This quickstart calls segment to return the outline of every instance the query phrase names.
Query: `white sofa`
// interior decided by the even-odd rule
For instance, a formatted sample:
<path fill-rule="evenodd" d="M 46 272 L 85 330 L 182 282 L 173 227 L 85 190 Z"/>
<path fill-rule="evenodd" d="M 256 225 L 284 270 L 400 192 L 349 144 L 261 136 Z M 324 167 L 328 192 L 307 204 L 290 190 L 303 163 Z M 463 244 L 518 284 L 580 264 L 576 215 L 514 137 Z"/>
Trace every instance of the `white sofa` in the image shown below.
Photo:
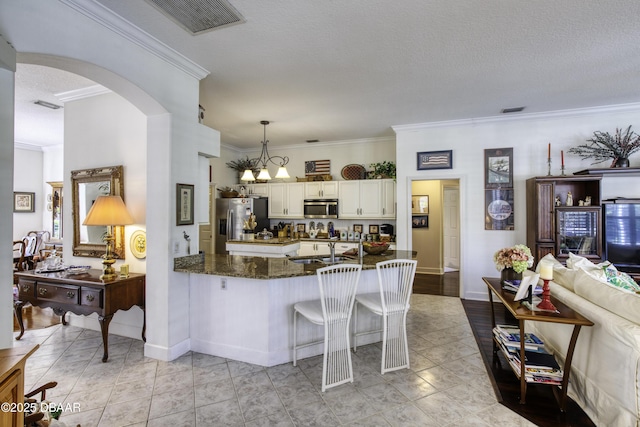
<path fill-rule="evenodd" d="M 584 258 L 572 256 L 565 267 L 548 254 L 545 258 L 554 262 L 554 280 L 550 283 L 551 295 L 572 308 L 593 322 L 593 327 L 582 327 L 573 356 L 568 394 L 585 412 L 597 426 L 619 427 L 640 426 L 640 294 L 611 285 L 607 280 L 600 265 L 596 266 Z M 574 325 L 540 322 L 528 322 L 528 327 L 542 338 L 547 346 L 556 356 L 559 361 L 564 361 Z"/>

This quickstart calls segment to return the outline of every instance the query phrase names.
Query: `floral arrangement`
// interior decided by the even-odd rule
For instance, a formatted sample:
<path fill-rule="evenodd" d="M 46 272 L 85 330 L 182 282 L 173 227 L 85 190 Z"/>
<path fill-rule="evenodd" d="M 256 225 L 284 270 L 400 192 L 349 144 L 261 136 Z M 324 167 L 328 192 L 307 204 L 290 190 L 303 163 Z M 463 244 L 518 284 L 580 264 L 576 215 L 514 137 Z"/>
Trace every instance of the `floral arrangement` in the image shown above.
<path fill-rule="evenodd" d="M 614 167 L 618 159 L 628 159 L 630 155 L 640 150 L 640 136 L 631 130 L 631 125 L 624 130 L 617 128 L 614 135 L 604 132 L 596 131 L 593 138 L 587 140 L 588 144 L 584 144 L 569 149 L 569 153 L 580 155 L 583 159 L 594 158 L 593 164 L 599 163 L 610 159 L 614 159 L 610 167 Z"/>
<path fill-rule="evenodd" d="M 500 249 L 494 255 L 493 259 L 497 270 L 501 271 L 506 268 L 512 268 L 516 273 L 521 273 L 528 268 L 533 266 L 534 257 L 532 255 L 530 248 L 525 245 L 519 244 L 512 247 Z"/>

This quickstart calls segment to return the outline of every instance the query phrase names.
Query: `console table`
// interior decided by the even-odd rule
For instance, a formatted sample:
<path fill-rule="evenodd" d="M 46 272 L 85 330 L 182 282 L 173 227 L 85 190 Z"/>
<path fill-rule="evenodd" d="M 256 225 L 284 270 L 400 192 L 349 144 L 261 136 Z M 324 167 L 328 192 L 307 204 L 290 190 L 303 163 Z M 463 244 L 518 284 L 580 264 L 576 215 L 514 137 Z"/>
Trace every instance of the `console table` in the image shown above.
<path fill-rule="evenodd" d="M 558 312 L 533 311 L 521 305 L 520 301 L 514 301 L 515 294 L 502 289 L 500 278 L 482 278 L 488 288 L 492 317 L 492 327 L 496 326 L 493 302 L 493 294 L 497 296 L 500 301 L 519 322 L 520 337 L 524 337 L 525 329 L 525 320 L 575 325 L 569 344 L 564 364 L 562 384 L 558 392 L 558 387 L 554 386 L 554 395 L 558 401 L 561 411 L 565 411 L 568 384 L 573 354 L 579 333 L 582 326 L 594 326 L 592 322 L 561 302 L 551 297 L 552 301 Z M 520 403 L 525 405 L 526 401 L 527 382 L 525 378 L 525 341 L 520 339 L 520 359 L 521 363 L 520 370 L 520 384 L 521 388 Z M 493 357 L 497 357 L 498 348 L 494 338 L 493 347 Z"/>
<path fill-rule="evenodd" d="M 31 346 L 24 346 L 5 349 L 0 350 L 0 403 L 2 403 L 2 408 L 0 411 L 0 426 L 21 427 L 25 425 L 24 420 L 24 411 L 16 409 L 23 407 L 24 399 L 24 391 L 25 366 L 27 358 L 31 355 L 39 348 L 38 344 Z"/>
<path fill-rule="evenodd" d="M 108 332 L 109 324 L 114 314 L 119 310 L 127 310 L 134 306 L 139 306 L 144 312 L 145 306 L 145 275 L 132 273 L 127 277 L 104 281 L 99 278 L 103 270 L 93 269 L 85 273 L 72 275 L 65 272 L 53 272 L 41 274 L 33 271 L 26 271 L 13 273 L 18 282 L 18 294 L 14 301 L 14 308 L 20 329 L 20 334 L 16 337 L 17 341 L 24 335 L 24 326 L 22 316 L 22 308 L 26 303 L 30 303 L 34 306 L 52 308 L 55 314 L 62 316 L 62 323 L 66 326 L 65 314 L 69 312 L 81 315 L 88 315 L 97 312 L 102 335 L 104 351 L 102 361 L 106 362 L 108 358 Z M 143 315 L 142 338 L 145 342 L 146 315 Z"/>

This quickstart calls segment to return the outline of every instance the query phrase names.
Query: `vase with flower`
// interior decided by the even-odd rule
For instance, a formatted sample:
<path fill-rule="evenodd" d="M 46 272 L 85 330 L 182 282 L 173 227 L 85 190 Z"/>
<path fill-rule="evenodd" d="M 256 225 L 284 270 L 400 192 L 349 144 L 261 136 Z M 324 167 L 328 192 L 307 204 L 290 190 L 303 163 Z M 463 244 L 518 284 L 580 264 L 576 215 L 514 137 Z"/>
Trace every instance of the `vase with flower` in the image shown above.
<path fill-rule="evenodd" d="M 518 285 L 522 278 L 522 273 L 528 268 L 533 266 L 534 257 L 533 257 L 530 249 L 525 245 L 519 244 L 512 247 L 504 248 L 497 251 L 494 255 L 493 259 L 497 270 L 501 272 L 501 282 L 508 280 L 517 285 Z"/>

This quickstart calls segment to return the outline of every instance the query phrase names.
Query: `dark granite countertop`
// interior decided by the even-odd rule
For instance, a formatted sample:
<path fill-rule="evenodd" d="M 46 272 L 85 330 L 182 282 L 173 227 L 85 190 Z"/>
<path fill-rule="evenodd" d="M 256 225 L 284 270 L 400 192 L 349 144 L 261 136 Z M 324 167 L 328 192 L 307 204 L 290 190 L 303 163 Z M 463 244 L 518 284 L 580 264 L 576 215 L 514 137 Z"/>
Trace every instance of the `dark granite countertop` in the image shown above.
<path fill-rule="evenodd" d="M 193 255 L 174 259 L 174 271 L 178 272 L 258 279 L 274 279 L 304 276 L 315 274 L 317 269 L 328 265 L 318 262 L 307 264 L 296 263 L 287 258 L 275 258 L 243 256 L 219 254 L 203 256 Z M 417 256 L 415 251 L 397 251 L 389 250 L 381 255 L 364 255 L 363 260 L 363 269 L 374 269 L 377 262 L 393 259 L 413 259 Z M 358 257 L 343 261 L 345 263 L 359 263 Z M 294 257 L 295 259 L 306 258 L 318 258 L 314 256 L 308 257 Z"/>
<path fill-rule="evenodd" d="M 229 240 L 225 243 L 230 244 L 242 244 L 263 245 L 286 246 L 288 245 L 298 244 L 300 240 L 294 239 L 285 239 L 281 240 L 277 238 L 272 238 L 274 239 L 270 239 L 264 240 L 265 239 L 243 240 Z"/>

